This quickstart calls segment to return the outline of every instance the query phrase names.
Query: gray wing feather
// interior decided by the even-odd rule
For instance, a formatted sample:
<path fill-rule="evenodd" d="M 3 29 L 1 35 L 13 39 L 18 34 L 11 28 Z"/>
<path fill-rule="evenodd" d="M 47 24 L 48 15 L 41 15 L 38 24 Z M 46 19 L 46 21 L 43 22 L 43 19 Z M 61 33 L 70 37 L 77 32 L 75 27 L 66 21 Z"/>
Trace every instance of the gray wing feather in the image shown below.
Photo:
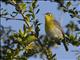
<path fill-rule="evenodd" d="M 57 28 L 61 30 L 63 35 L 64 35 L 64 33 L 60 24 L 58 21 L 54 20 L 54 24 L 58 27 Z"/>
<path fill-rule="evenodd" d="M 54 23 L 57 27 L 57 28 L 61 30 L 64 38 L 64 40 L 62 40 L 64 46 L 67 52 L 68 50 L 68 48 L 66 44 L 65 36 L 61 26 L 59 22 L 55 20 L 54 19 Z"/>

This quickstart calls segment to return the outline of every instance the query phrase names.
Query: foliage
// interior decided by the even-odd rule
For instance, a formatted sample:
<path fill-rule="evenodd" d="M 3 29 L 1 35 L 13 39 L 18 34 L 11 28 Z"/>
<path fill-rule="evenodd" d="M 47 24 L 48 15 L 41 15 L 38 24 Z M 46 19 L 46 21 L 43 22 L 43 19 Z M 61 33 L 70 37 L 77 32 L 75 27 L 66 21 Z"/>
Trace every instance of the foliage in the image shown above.
<path fill-rule="evenodd" d="M 9 20 L 16 20 L 23 21 L 25 22 L 23 26 L 23 29 L 19 29 L 19 30 L 20 31 L 16 32 L 10 28 L 10 27 L 6 29 L 7 28 L 1 25 L 0 26 L 0 44 L 1 42 L 0 51 L 1 55 L 0 56 L 1 58 L 0 59 L 5 60 L 28 60 L 29 57 L 34 56 L 40 55 L 40 57 L 44 59 L 44 55 L 45 55 L 47 60 L 56 60 L 55 56 L 57 55 L 55 54 L 53 54 L 51 50 L 51 47 L 54 46 L 54 42 L 47 39 L 49 38 L 45 37 L 47 36 L 41 35 L 39 33 L 41 29 L 40 28 L 41 23 L 39 21 L 36 16 L 36 14 L 38 14 L 40 10 L 41 9 L 37 7 L 40 6 L 36 3 L 38 2 L 37 0 L 31 1 L 26 1 L 26 2 L 22 0 L 1 0 L 1 2 L 4 2 L 7 6 L 8 4 L 13 6 L 14 8 L 15 6 L 15 11 L 12 12 L 12 14 L 9 14 L 9 10 L 7 13 L 7 10 L 3 8 L 0 9 L 1 13 L 0 12 L 0 17 L 5 19 L 6 21 Z M 72 20 L 70 23 L 66 25 L 67 30 L 65 34 L 67 40 L 66 42 L 68 46 L 69 42 L 71 44 L 74 46 L 79 46 L 80 44 L 80 36 L 79 38 L 80 33 L 80 29 Z M 54 2 L 55 2 L 59 4 L 59 5 L 58 9 L 61 10 L 66 13 L 66 12 L 70 14 L 71 18 L 77 17 L 76 18 L 80 19 L 79 12 L 80 14 L 80 11 L 77 11 L 76 7 L 70 8 L 72 9 L 68 8 L 72 5 L 72 2 L 70 1 L 68 1 L 65 5 L 64 0 L 53 0 L 55 1 L 51 0 L 49 1 Z M 23 16 L 22 17 L 22 19 L 18 18 L 15 17 L 19 15 Z M 77 33 L 74 32 L 78 31 L 77 32 Z"/>

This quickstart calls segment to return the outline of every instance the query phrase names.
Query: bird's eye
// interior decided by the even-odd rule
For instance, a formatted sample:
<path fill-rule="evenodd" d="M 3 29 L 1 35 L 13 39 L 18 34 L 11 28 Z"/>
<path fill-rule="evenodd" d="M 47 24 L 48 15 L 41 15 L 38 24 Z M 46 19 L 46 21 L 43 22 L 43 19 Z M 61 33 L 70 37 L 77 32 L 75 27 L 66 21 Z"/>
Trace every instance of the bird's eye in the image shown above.
<path fill-rule="evenodd" d="M 48 15 L 51 16 L 51 14 Z"/>

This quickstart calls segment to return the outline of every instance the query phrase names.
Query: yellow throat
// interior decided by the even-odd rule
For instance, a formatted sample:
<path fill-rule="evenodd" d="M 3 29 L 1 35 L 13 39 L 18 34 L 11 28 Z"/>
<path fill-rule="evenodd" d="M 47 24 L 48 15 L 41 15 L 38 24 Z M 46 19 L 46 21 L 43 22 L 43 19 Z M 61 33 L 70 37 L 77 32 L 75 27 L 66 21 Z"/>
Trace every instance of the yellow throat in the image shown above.
<path fill-rule="evenodd" d="M 54 24 L 54 16 L 50 13 L 46 13 L 45 16 L 45 26 L 46 30 L 47 28 L 51 29 L 55 27 Z"/>

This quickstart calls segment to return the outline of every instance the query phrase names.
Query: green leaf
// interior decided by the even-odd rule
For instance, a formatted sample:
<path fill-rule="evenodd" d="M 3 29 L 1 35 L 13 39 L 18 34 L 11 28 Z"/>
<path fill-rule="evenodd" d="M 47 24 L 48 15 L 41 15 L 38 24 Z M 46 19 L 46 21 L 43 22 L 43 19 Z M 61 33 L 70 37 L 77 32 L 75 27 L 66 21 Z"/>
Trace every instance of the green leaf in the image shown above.
<path fill-rule="evenodd" d="M 80 54 L 78 57 L 78 60 L 80 60 Z"/>
<path fill-rule="evenodd" d="M 73 15 L 71 16 L 76 17 L 78 13 L 78 11 L 75 11 L 71 9 L 69 11 L 70 15 Z"/>
<path fill-rule="evenodd" d="M 76 46 L 79 46 L 80 44 L 80 42 L 78 41 L 73 41 L 72 44 Z"/>
<path fill-rule="evenodd" d="M 37 7 L 36 6 L 37 1 L 33 1 L 32 4 L 33 9 Z"/>
<path fill-rule="evenodd" d="M 20 43 L 22 40 L 22 38 L 20 37 L 14 37 L 14 39 L 19 41 Z"/>
<path fill-rule="evenodd" d="M 80 15 L 76 15 L 78 16 L 76 17 L 80 19 Z"/>
<path fill-rule="evenodd" d="M 72 34 L 70 34 L 69 37 L 71 41 L 73 41 L 77 38 Z"/>
<path fill-rule="evenodd" d="M 36 13 L 37 15 L 40 10 L 39 8 Z"/>
<path fill-rule="evenodd" d="M 71 18 L 75 18 L 73 17 L 75 16 L 71 15 L 70 14 Z"/>
<path fill-rule="evenodd" d="M 75 31 L 79 31 L 79 29 L 77 25 L 72 21 L 70 21 L 70 23 L 65 26 L 70 30 L 68 31 L 73 31 L 71 32 Z"/>
<path fill-rule="evenodd" d="M 24 32 L 24 37 L 28 36 L 26 35 L 28 34 L 26 25 L 24 24 L 23 28 Z"/>
<path fill-rule="evenodd" d="M 26 11 L 26 4 L 24 3 L 20 3 L 19 6 L 20 10 L 24 11 L 22 12 Z"/>
<path fill-rule="evenodd" d="M 80 32 L 77 33 L 80 34 Z"/>
<path fill-rule="evenodd" d="M 29 12 L 32 13 L 33 13 L 33 9 L 31 5 L 29 8 Z"/>
<path fill-rule="evenodd" d="M 68 1 L 66 5 L 68 8 L 71 4 L 70 0 L 69 3 Z"/>
<path fill-rule="evenodd" d="M 30 14 L 26 14 L 26 16 L 25 17 L 28 22 L 30 22 L 30 16 L 33 16 Z"/>
<path fill-rule="evenodd" d="M 30 14 L 26 14 L 26 16 L 30 17 L 32 15 Z"/>
<path fill-rule="evenodd" d="M 24 34 L 20 28 L 19 30 L 19 35 L 21 38 L 25 35 Z"/>
<path fill-rule="evenodd" d="M 71 9 L 70 8 L 69 13 L 75 14 L 75 12 Z"/>
<path fill-rule="evenodd" d="M 33 12 L 32 16 L 34 20 L 35 18 L 35 14 Z"/>
<path fill-rule="evenodd" d="M 20 28 L 19 30 L 19 34 L 22 34 L 22 30 Z"/>
<path fill-rule="evenodd" d="M 24 33 L 26 33 L 26 28 L 27 30 L 25 23 L 23 26 Z"/>
<path fill-rule="evenodd" d="M 76 14 L 78 14 L 78 11 L 75 11 Z"/>
<path fill-rule="evenodd" d="M 30 35 L 25 38 L 25 43 L 30 43 L 34 41 L 36 41 L 37 37 L 36 39 L 35 35 Z"/>
<path fill-rule="evenodd" d="M 26 56 L 22 56 L 17 60 L 27 60 L 27 57 Z"/>

